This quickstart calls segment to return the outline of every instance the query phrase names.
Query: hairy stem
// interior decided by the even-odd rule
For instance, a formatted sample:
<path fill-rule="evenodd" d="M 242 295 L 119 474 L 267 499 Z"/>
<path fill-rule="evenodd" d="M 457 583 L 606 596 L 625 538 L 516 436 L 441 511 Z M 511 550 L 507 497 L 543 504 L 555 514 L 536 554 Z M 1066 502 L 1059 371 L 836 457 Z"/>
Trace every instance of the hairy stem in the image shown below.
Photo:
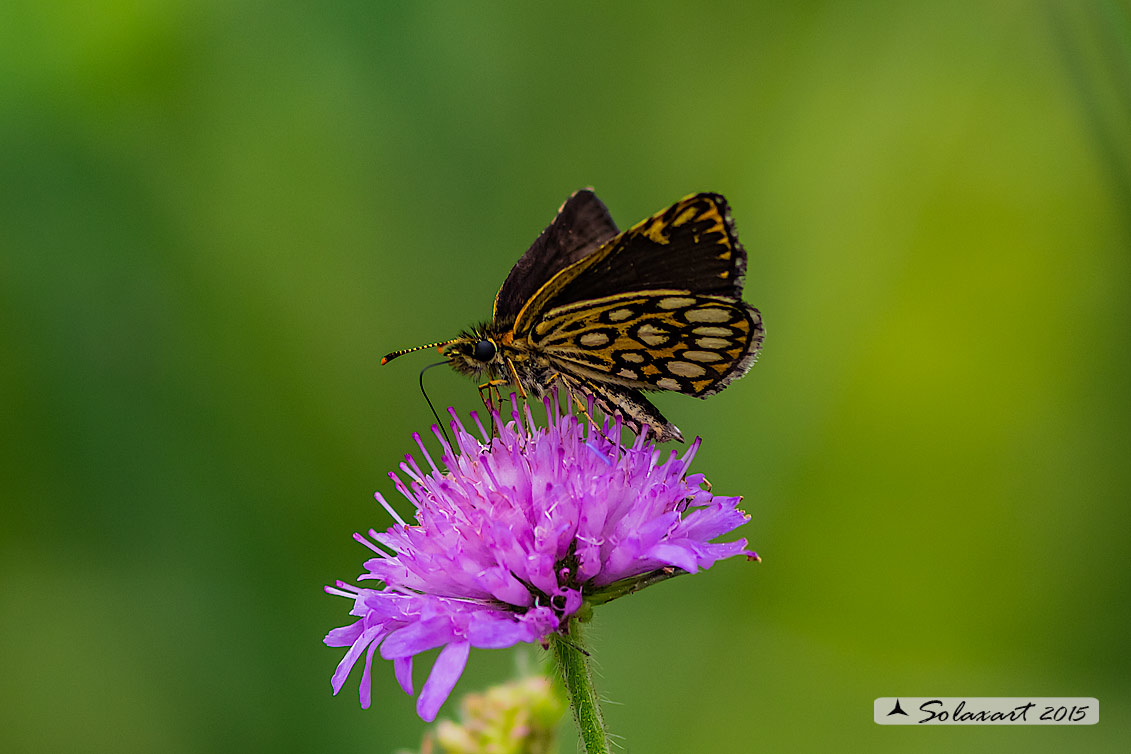
<path fill-rule="evenodd" d="M 596 694 L 593 686 L 588 657 L 583 648 L 580 629 L 577 619 L 571 619 L 568 637 L 555 633 L 551 640 L 551 648 L 569 699 L 574 718 L 587 754 L 609 754 L 607 737 Z"/>

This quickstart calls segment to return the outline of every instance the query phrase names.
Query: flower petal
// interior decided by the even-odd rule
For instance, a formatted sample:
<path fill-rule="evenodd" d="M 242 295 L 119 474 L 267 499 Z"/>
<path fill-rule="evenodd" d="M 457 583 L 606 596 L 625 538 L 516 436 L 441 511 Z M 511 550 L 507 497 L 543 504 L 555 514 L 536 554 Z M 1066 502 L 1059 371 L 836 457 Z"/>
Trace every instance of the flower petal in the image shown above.
<path fill-rule="evenodd" d="M 694 552 L 686 547 L 670 544 L 660 544 L 650 550 L 648 555 L 665 564 L 681 568 L 689 573 L 695 573 L 698 569 L 698 561 Z"/>
<path fill-rule="evenodd" d="M 412 670 L 413 666 L 413 656 L 395 658 L 393 662 L 395 678 L 402 689 L 405 693 L 411 696 L 413 692 Z"/>
<path fill-rule="evenodd" d="M 381 656 L 385 659 L 393 659 L 417 654 L 450 642 L 455 638 L 455 631 L 451 621 L 444 618 L 435 618 L 416 622 L 394 631 L 387 637 L 381 647 Z"/>
<path fill-rule="evenodd" d="M 371 704 L 371 668 L 374 653 L 377 647 L 377 643 L 371 643 L 368 648 L 359 689 L 360 704 L 363 709 L 368 709 Z"/>
<path fill-rule="evenodd" d="M 464 642 L 448 644 L 439 654 L 425 683 L 417 703 L 417 713 L 426 722 L 434 721 L 439 709 L 447 699 L 466 666 L 471 644 Z"/>
<path fill-rule="evenodd" d="M 381 626 L 374 626 L 361 633 L 339 663 L 331 679 L 332 686 L 335 695 L 339 692 L 353 667 L 363 651 L 381 634 Z M 361 624 L 362 620 L 356 623 Z"/>
<path fill-rule="evenodd" d="M 359 620 L 354 623 L 349 625 L 333 629 L 328 633 L 324 639 L 324 643 L 328 646 L 335 647 L 350 646 L 354 643 L 364 630 L 364 621 Z"/>

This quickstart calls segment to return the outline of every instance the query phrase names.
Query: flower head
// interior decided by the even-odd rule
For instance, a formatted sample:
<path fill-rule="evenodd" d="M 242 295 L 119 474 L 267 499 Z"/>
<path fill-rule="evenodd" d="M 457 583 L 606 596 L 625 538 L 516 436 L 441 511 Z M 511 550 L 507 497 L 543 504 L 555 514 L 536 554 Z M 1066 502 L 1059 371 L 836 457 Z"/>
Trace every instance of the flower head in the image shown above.
<path fill-rule="evenodd" d="M 712 543 L 749 519 L 737 506 L 741 498 L 712 496 L 702 474 L 686 475 L 699 444 L 698 438 L 680 458 L 673 450 L 665 461 L 654 446 L 638 437 L 630 447 L 620 443 L 620 423 L 601 433 L 546 398 L 547 427 L 536 427 L 528 405 L 523 419 L 512 396 L 512 421 L 505 423 L 494 413 L 495 437 L 491 437 L 473 412 L 478 435 L 471 434 L 451 410 L 456 449 L 433 427 L 443 450 L 441 471 L 417 434 L 414 438 L 431 472 L 426 474 L 410 455 L 399 465 L 409 484 L 390 472 L 397 490 L 415 506 L 415 524 L 405 523 L 379 493 L 374 496 L 398 522 L 384 531 L 354 537 L 374 552 L 359 580 L 380 580 L 378 588 L 359 588 L 340 582 L 325 591 L 352 599 L 355 623 L 329 632 L 326 645 L 349 648 L 331 680 L 336 695 L 363 652 L 365 657 L 360 689 L 362 707 L 370 705 L 370 671 L 375 650 L 393 663 L 395 676 L 406 693 L 412 694 L 412 659 L 421 652 L 442 647 L 417 701 L 418 715 L 431 722 L 463 672 L 471 647 L 502 648 L 521 642 L 536 642 L 566 629 L 570 618 L 597 595 L 654 572 L 691 573 L 735 554 L 757 557 L 742 541 Z"/>

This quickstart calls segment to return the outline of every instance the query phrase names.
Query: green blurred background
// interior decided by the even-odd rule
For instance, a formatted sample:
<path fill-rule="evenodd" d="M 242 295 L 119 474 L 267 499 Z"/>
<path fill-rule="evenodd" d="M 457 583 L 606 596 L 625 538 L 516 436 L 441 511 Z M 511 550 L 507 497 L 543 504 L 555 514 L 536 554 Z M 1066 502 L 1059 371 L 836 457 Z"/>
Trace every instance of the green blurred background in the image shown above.
<path fill-rule="evenodd" d="M 337 699 L 328 680 L 342 652 L 321 646 L 326 630 L 347 623 L 347 601 L 322 595 L 322 585 L 358 575 L 365 552 L 349 534 L 390 523 L 370 494 L 396 495 L 385 475 L 432 420 L 415 382 L 429 355 L 377 367 L 385 351 L 443 339 L 488 315 L 495 288 L 570 191 L 593 185 L 623 228 L 695 190 L 724 192 L 751 258 L 746 297 L 764 312 L 769 337 L 753 373 L 708 402 L 663 395 L 656 402 L 688 434 L 707 438 L 695 465 L 722 494 L 743 494 L 754 521 L 743 530 L 766 562 L 731 562 L 602 608 L 592 631 L 608 721 L 628 752 L 767 751 L 1123 751 L 1130 737 L 1128 566 L 1131 186 L 1131 10 L 1117 2 L 770 2 L 614 4 L 138 2 L 13 2 L 0 9 L 0 374 L 3 506 L 0 524 L 0 750 L 7 752 L 386 752 L 417 745 L 424 728 L 384 662 L 374 667 L 375 708 L 359 710 L 355 676 Z M 1091 728 L 880 728 L 870 720 L 873 697 L 896 695 L 1098 696 L 1102 722 Z M 476 651 L 456 695 L 509 677 L 515 652 Z M 474 385 L 438 369 L 428 376 L 436 404 L 476 407 Z"/>

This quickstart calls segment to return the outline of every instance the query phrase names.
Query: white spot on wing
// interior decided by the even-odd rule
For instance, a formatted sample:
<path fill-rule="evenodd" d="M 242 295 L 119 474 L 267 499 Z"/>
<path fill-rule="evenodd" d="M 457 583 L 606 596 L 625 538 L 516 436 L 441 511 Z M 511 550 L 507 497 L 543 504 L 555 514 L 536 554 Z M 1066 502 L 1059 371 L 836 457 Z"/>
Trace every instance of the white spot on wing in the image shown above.
<path fill-rule="evenodd" d="M 657 328 L 650 324 L 644 323 L 637 331 L 637 339 L 649 346 L 657 346 L 666 343 L 670 338 L 669 334 L 665 331 Z"/>
<path fill-rule="evenodd" d="M 695 362 L 708 363 L 724 360 L 725 356 L 715 351 L 693 350 L 683 351 L 682 358 Z"/>
<path fill-rule="evenodd" d="M 709 337 L 696 338 L 696 345 L 704 349 L 725 349 L 734 347 L 731 341 L 725 339 Z"/>
<path fill-rule="evenodd" d="M 598 332 L 590 332 L 582 334 L 578 339 L 581 344 L 586 347 L 598 347 L 606 345 L 610 341 L 609 337 L 606 333 L 597 331 Z"/>
<path fill-rule="evenodd" d="M 667 369 L 674 375 L 691 378 L 703 376 L 707 370 L 701 365 L 685 361 L 673 360 L 666 363 Z"/>
<path fill-rule="evenodd" d="M 696 299 L 687 297 L 666 297 L 661 299 L 657 303 L 658 307 L 662 309 L 673 310 L 687 307 L 696 303 Z"/>
<path fill-rule="evenodd" d="M 656 386 L 663 389 L 677 391 L 681 390 L 682 386 L 676 380 L 666 377 L 656 381 Z"/>
<path fill-rule="evenodd" d="M 618 322 L 626 320 L 634 316 L 635 312 L 631 309 L 627 308 L 621 308 L 610 311 L 607 315 L 608 320 L 612 322 Z"/>
<path fill-rule="evenodd" d="M 701 326 L 696 327 L 692 330 L 693 334 L 703 336 L 729 337 L 733 336 L 734 332 L 732 328 L 720 326 Z"/>
<path fill-rule="evenodd" d="M 732 317 L 731 312 L 727 309 L 716 307 L 708 307 L 704 308 L 691 309 L 684 312 L 684 317 L 690 322 L 728 322 Z"/>

